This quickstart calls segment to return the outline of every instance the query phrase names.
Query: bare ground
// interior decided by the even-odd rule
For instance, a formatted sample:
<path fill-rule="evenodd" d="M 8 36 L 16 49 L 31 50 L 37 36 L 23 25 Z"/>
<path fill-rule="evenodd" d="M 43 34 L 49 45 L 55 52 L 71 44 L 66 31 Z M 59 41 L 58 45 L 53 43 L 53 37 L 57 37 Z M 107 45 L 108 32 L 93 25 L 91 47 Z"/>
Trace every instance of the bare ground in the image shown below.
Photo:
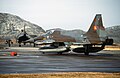
<path fill-rule="evenodd" d="M 120 73 L 107 73 L 93 72 L 67 72 L 69 73 L 66 72 L 64 73 L 52 73 L 40 74 L 36 73 L 38 74 L 0 74 L 0 78 L 120 78 Z"/>

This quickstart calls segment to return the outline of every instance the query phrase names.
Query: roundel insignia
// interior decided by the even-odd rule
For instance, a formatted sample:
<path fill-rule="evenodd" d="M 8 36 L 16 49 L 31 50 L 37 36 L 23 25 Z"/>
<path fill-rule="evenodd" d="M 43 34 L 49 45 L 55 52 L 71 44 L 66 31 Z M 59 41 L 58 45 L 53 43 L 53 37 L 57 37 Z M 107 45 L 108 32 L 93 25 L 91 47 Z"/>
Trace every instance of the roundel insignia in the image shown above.
<path fill-rule="evenodd" d="M 94 26 L 93 29 L 95 32 L 97 30 L 97 26 Z"/>

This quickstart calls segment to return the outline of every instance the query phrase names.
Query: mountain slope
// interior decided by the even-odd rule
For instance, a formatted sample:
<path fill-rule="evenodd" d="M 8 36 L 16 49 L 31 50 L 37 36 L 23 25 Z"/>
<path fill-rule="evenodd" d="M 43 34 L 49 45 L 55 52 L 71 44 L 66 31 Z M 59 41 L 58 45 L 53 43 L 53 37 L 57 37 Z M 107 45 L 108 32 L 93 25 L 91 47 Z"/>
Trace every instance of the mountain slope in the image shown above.
<path fill-rule="evenodd" d="M 36 25 L 24 20 L 21 18 L 15 15 L 10 14 L 6 13 L 0 13 L 0 35 L 15 35 L 19 33 L 20 33 L 20 31 L 24 29 L 24 25 L 25 26 L 25 30 L 28 34 L 33 35 L 37 35 L 41 33 L 39 32 L 45 32 L 40 26 Z"/>
<path fill-rule="evenodd" d="M 107 26 L 106 31 L 108 35 L 108 37 L 109 37 L 115 40 L 113 41 L 116 43 L 120 43 L 120 25 L 116 25 L 118 26 L 114 26 L 108 27 Z"/>

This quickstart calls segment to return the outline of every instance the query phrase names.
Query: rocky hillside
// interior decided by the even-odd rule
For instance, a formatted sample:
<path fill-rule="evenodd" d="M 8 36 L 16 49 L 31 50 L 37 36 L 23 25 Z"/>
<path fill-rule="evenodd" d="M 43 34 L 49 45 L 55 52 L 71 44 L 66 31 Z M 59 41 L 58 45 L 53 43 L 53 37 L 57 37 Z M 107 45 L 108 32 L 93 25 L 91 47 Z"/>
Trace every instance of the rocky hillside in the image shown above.
<path fill-rule="evenodd" d="M 24 29 L 25 26 L 25 30 L 28 34 L 33 35 L 37 35 L 41 33 L 39 32 L 44 32 L 44 30 L 39 26 L 35 24 L 29 23 L 31 22 L 26 21 L 19 17 L 18 16 L 6 13 L 0 13 L 0 35 L 18 35 L 16 34 L 20 33 L 20 31 Z"/>
<path fill-rule="evenodd" d="M 113 38 L 115 43 L 119 43 L 120 45 L 120 25 L 116 25 L 118 26 L 113 26 L 106 28 L 106 29 L 108 36 L 108 37 Z"/>
<path fill-rule="evenodd" d="M 83 30 L 77 29 L 75 30 L 67 30 L 61 31 L 62 34 L 73 37 L 73 39 L 74 37 L 77 42 L 82 42 L 83 38 L 81 35 L 83 35 L 85 32 Z"/>

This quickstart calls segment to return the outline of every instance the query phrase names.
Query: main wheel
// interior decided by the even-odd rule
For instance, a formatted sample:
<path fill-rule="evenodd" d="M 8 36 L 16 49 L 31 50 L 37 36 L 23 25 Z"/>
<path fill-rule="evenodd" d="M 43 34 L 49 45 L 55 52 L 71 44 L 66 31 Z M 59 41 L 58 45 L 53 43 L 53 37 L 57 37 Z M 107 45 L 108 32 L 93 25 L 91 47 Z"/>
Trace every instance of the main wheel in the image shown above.
<path fill-rule="evenodd" d="M 23 44 L 26 45 L 25 41 Z"/>
<path fill-rule="evenodd" d="M 58 54 L 62 55 L 62 52 L 58 52 Z"/>
<path fill-rule="evenodd" d="M 21 47 L 21 43 L 19 43 L 19 47 Z"/>
<path fill-rule="evenodd" d="M 45 54 L 45 52 L 42 52 L 42 54 Z"/>
<path fill-rule="evenodd" d="M 85 55 L 89 55 L 89 52 L 84 52 Z"/>

